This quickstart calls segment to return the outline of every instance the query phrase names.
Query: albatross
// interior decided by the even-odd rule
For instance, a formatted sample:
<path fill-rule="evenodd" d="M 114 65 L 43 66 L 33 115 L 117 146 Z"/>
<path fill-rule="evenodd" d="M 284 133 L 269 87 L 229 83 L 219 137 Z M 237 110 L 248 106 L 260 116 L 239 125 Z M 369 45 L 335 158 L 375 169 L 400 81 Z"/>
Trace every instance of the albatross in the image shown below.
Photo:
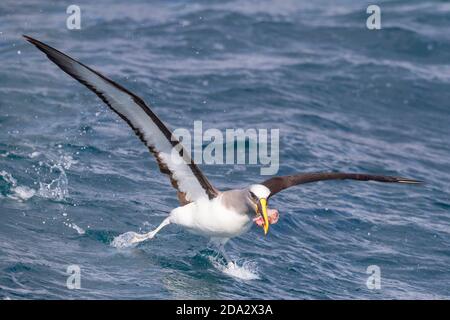
<path fill-rule="evenodd" d="M 170 224 L 175 224 L 183 227 L 192 233 L 208 237 L 221 248 L 230 239 L 238 236 L 249 230 L 253 224 L 261 226 L 266 236 L 270 225 L 278 221 L 278 210 L 268 208 L 269 199 L 276 194 L 288 188 L 307 183 L 328 180 L 343 180 L 376 181 L 386 183 L 417 184 L 422 181 L 392 176 L 355 173 L 330 172 L 300 173 L 284 176 L 277 176 L 244 188 L 221 191 L 213 186 L 190 157 L 180 142 L 142 99 L 116 82 L 97 71 L 40 41 L 24 35 L 25 39 L 42 51 L 53 62 L 65 72 L 95 93 L 106 105 L 129 125 L 155 158 L 161 172 L 169 177 L 171 184 L 177 191 L 180 206 L 172 210 L 157 228 L 145 234 L 130 232 L 123 234 L 117 244 L 134 244 L 154 237 L 161 229 Z"/>

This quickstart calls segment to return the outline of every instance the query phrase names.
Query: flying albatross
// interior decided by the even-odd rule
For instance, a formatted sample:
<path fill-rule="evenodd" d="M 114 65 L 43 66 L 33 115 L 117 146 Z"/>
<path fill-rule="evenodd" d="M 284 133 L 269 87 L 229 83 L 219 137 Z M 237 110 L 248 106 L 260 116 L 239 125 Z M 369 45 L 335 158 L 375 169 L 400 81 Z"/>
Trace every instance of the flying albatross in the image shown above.
<path fill-rule="evenodd" d="M 228 239 L 238 236 L 247 231 L 255 223 L 263 228 L 265 234 L 267 234 L 271 223 L 276 223 L 278 219 L 278 211 L 268 208 L 269 199 L 282 190 L 301 184 L 327 180 L 342 180 L 347 179 L 363 181 L 375 181 L 389 183 L 417 184 L 421 181 L 398 177 L 368 174 L 331 172 L 327 173 L 302 173 L 291 175 L 273 177 L 259 184 L 254 184 L 242 189 L 220 191 L 212 185 L 189 156 L 179 141 L 141 98 L 107 77 L 61 52 L 35 39 L 24 35 L 26 39 L 47 55 L 47 57 L 64 71 L 91 90 L 113 111 L 127 123 L 155 157 L 161 172 L 168 175 L 172 185 L 177 191 L 180 206 L 172 210 L 166 219 L 154 230 L 145 234 L 130 232 L 125 233 L 122 238 L 128 244 L 140 242 L 152 238 L 164 227 L 169 224 L 178 224 L 192 233 L 209 237 L 222 247 Z M 176 152 L 171 152 L 175 148 Z"/>

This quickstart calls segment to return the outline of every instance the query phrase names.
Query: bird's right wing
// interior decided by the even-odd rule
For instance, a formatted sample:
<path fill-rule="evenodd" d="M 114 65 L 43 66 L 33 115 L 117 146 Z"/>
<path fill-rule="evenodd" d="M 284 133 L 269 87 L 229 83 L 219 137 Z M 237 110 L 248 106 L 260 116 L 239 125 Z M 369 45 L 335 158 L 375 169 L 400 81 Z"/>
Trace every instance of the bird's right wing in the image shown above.
<path fill-rule="evenodd" d="M 266 187 L 271 191 L 270 196 L 271 196 L 287 188 L 301 184 L 326 180 L 347 180 L 345 179 L 364 181 L 374 181 L 390 183 L 395 183 L 418 184 L 422 182 L 420 181 L 398 177 L 377 175 L 350 173 L 328 172 L 330 173 L 302 173 L 294 175 L 282 176 L 274 177 L 267 180 L 260 184 L 267 186 Z"/>
<path fill-rule="evenodd" d="M 173 186 L 177 189 L 180 202 L 184 204 L 203 198 L 211 199 L 217 196 L 218 192 L 210 183 L 191 159 L 181 144 L 162 122 L 145 103 L 142 99 L 115 82 L 96 71 L 61 52 L 31 37 L 24 36 L 27 40 L 47 55 L 47 57 L 68 74 L 91 90 L 131 127 L 136 134 L 156 158 L 161 172 L 169 175 Z"/>

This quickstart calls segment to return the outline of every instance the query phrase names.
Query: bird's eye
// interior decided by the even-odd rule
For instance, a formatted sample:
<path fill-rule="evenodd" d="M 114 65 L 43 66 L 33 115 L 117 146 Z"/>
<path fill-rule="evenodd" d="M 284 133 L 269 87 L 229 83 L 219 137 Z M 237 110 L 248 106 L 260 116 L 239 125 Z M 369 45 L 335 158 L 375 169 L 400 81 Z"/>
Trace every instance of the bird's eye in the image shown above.
<path fill-rule="evenodd" d="M 250 194 L 253 200 L 258 201 L 258 198 L 254 193 L 250 191 Z"/>

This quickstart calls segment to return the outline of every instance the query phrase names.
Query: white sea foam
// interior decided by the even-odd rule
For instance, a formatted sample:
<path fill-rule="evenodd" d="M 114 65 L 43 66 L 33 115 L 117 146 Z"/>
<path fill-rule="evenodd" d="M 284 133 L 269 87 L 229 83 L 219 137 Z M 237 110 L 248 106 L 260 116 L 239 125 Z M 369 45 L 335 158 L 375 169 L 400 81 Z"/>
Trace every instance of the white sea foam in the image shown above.
<path fill-rule="evenodd" d="M 29 156 L 31 158 L 35 158 L 41 155 L 41 153 L 36 151 L 32 152 Z"/>
<path fill-rule="evenodd" d="M 6 182 L 10 184 L 14 187 L 17 185 L 17 180 L 9 173 L 3 170 L 1 172 L 0 170 L 0 175 Z"/>
<path fill-rule="evenodd" d="M 240 266 L 237 261 L 229 262 L 228 264 L 224 265 L 222 261 L 216 257 L 210 256 L 209 258 L 213 266 L 220 271 L 229 276 L 243 280 L 255 280 L 260 279 L 257 266 L 255 262 L 248 261 L 244 261 Z"/>
<path fill-rule="evenodd" d="M 36 194 L 36 190 L 33 189 L 25 186 L 18 186 L 16 187 L 11 189 L 11 192 L 12 190 L 13 194 L 9 195 L 9 197 L 18 200 L 25 201 L 29 199 L 35 195 Z"/>
<path fill-rule="evenodd" d="M 26 186 L 22 186 L 18 185 L 17 180 L 9 173 L 5 171 L 0 171 L 0 175 L 3 179 L 5 181 L 10 185 L 10 192 L 8 195 L 9 198 L 21 201 L 25 201 L 34 196 L 36 192 L 35 190 Z"/>

